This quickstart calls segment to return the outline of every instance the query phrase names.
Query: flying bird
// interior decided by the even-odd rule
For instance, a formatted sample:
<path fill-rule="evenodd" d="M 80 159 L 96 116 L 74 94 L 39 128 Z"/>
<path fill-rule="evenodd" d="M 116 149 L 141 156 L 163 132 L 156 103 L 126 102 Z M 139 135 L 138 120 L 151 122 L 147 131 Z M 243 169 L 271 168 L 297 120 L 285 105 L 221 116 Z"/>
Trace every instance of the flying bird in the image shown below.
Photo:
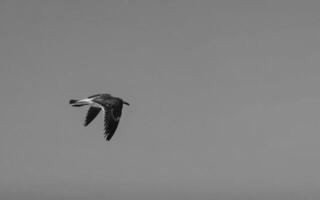
<path fill-rule="evenodd" d="M 129 103 L 125 101 L 120 98 L 111 96 L 111 95 L 106 93 L 104 94 L 96 94 L 83 99 L 78 100 L 72 99 L 68 102 L 74 107 L 79 107 L 88 105 L 90 106 L 85 119 L 84 126 L 86 126 L 90 124 L 100 112 L 102 110 L 104 114 L 104 126 L 105 130 L 104 134 L 107 141 L 110 141 L 116 130 L 122 113 L 123 104 L 128 105 L 129 107 Z"/>

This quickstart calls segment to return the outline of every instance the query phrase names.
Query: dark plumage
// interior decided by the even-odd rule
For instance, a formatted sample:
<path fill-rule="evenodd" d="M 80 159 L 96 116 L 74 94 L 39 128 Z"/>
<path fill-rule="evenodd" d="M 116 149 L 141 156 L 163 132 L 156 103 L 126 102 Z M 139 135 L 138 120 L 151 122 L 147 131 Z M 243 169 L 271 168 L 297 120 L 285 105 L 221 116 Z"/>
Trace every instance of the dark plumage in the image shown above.
<path fill-rule="evenodd" d="M 73 107 L 79 107 L 87 105 L 91 106 L 90 107 L 87 114 L 85 119 L 84 126 L 86 126 L 90 124 L 100 112 L 102 109 L 104 113 L 104 120 L 105 132 L 104 132 L 106 140 L 109 141 L 112 137 L 117 129 L 122 112 L 123 104 L 129 105 L 130 104 L 124 101 L 120 98 L 111 96 L 110 94 L 96 94 L 84 99 L 78 100 L 71 99 L 69 102 Z"/>

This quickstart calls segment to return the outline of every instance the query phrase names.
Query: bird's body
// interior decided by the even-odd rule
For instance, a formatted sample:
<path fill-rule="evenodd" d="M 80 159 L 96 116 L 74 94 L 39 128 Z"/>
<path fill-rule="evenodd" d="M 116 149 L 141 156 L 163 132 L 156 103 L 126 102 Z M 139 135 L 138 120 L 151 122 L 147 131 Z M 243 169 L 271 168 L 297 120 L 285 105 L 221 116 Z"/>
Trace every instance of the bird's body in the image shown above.
<path fill-rule="evenodd" d="M 124 101 L 120 98 L 111 96 L 110 94 L 104 94 L 98 94 L 90 96 L 84 99 L 76 100 L 72 99 L 68 102 L 74 107 L 79 107 L 87 105 L 91 106 L 90 107 L 87 114 L 84 124 L 84 126 L 86 126 L 92 122 L 93 120 L 100 112 L 102 110 L 104 114 L 105 136 L 106 140 L 110 140 L 114 134 L 118 126 L 119 121 L 122 113 L 122 110 L 123 104 L 129 105 L 130 104 Z"/>

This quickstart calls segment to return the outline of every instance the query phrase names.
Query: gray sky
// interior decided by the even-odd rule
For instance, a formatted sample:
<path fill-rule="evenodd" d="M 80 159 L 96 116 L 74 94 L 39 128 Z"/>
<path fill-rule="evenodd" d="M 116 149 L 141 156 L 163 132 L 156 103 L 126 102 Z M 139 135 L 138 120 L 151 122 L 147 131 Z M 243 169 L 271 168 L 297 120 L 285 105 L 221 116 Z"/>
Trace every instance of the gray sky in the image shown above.
<path fill-rule="evenodd" d="M 186 0 L 164 1 L 148 0 L 70 1 L 28 0 L 1 0 L 0 5 L 0 90 L 1 96 L 0 113 L 0 198 L 19 200 L 88 199 L 133 200 L 192 199 L 221 200 L 320 199 L 320 96 L 319 92 L 320 78 L 320 5 L 320 1 L 276 0 L 265 1 L 239 0 L 196 1 Z M 125 107 L 119 127 L 111 142 L 107 143 L 103 137 L 103 119 L 101 115 L 87 127 L 82 126 L 87 109 L 69 107 L 68 102 L 70 98 L 79 98 L 106 91 L 131 103 L 131 107 Z"/>

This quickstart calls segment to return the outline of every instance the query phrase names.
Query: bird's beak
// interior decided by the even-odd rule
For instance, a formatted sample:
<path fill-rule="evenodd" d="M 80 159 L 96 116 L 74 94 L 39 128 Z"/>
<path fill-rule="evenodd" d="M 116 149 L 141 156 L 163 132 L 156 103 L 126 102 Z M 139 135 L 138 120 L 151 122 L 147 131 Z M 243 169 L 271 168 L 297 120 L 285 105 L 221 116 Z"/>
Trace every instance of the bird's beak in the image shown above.
<path fill-rule="evenodd" d="M 128 102 L 124 101 L 123 102 L 123 103 L 129 106 L 130 104 Z"/>

